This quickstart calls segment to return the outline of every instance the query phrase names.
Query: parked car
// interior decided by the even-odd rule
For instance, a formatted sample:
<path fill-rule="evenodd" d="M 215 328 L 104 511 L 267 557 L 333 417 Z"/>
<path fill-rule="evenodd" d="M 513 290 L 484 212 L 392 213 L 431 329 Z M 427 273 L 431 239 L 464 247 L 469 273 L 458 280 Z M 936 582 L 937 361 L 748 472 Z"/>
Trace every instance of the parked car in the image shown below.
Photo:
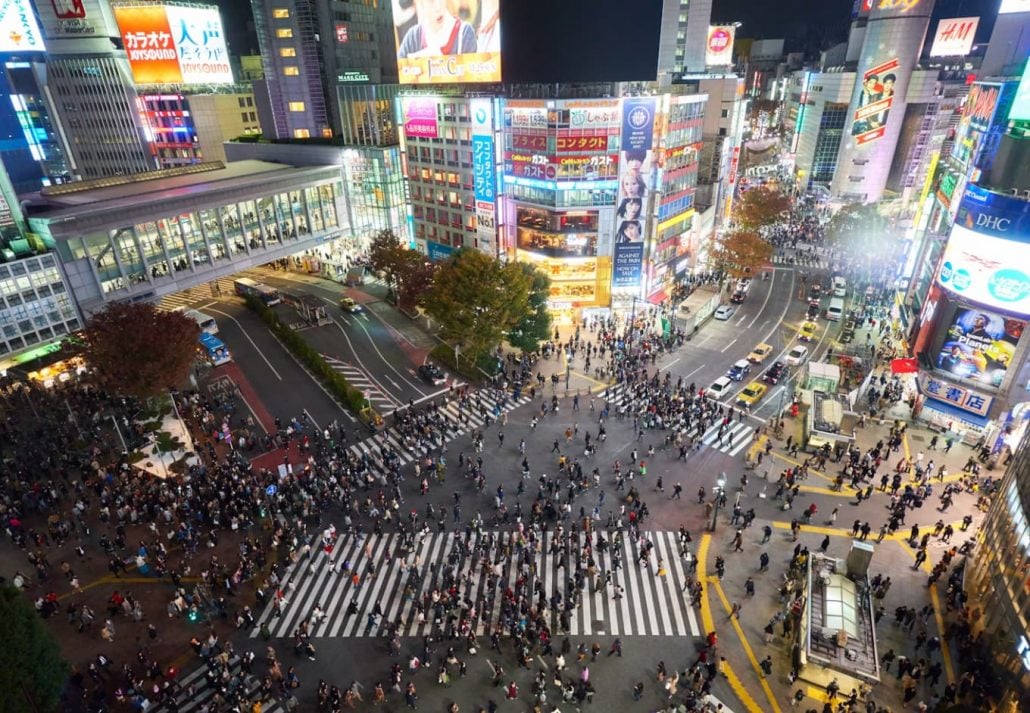
<path fill-rule="evenodd" d="M 753 363 L 758 364 L 762 363 L 773 352 L 773 347 L 766 343 L 758 343 L 748 356 L 747 360 Z"/>
<path fill-rule="evenodd" d="M 750 363 L 746 360 L 740 360 L 731 366 L 726 375 L 729 378 L 734 381 L 742 381 L 745 375 L 750 372 Z"/>
<path fill-rule="evenodd" d="M 807 346 L 803 346 L 799 345 L 790 350 L 787 355 L 786 360 L 787 364 L 791 366 L 801 365 L 807 358 L 809 351 Z"/>
<path fill-rule="evenodd" d="M 744 388 L 737 396 L 737 403 L 749 407 L 755 404 L 764 396 L 768 389 L 767 385 L 758 381 L 753 381 Z"/>
<path fill-rule="evenodd" d="M 353 299 L 348 297 L 344 297 L 340 299 L 339 306 L 345 311 L 351 313 L 357 313 L 363 311 L 363 307 Z"/>
<path fill-rule="evenodd" d="M 717 320 L 725 321 L 730 319 L 733 315 L 736 308 L 731 305 L 722 305 L 717 308 L 714 314 L 714 318 Z"/>
<path fill-rule="evenodd" d="M 783 378 L 787 371 L 787 367 L 785 363 L 781 361 L 776 361 L 765 373 L 762 377 L 762 379 L 765 383 L 775 385 Z"/>
<path fill-rule="evenodd" d="M 427 362 L 419 367 L 417 371 L 420 377 L 432 385 L 437 386 L 444 384 L 446 381 L 446 377 L 442 370 L 434 364 Z"/>

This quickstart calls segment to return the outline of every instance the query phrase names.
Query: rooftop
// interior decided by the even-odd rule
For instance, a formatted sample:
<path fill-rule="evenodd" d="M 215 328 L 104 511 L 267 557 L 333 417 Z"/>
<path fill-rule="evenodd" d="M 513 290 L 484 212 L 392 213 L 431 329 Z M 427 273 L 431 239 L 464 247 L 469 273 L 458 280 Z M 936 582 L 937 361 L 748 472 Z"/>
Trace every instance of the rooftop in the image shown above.
<path fill-rule="evenodd" d="M 214 162 L 185 167 L 193 170 L 170 169 L 62 185 L 56 190 L 40 194 L 30 207 L 30 217 L 53 220 L 73 217 L 79 217 L 147 204 L 162 204 L 223 189 L 239 189 L 253 186 L 267 189 L 272 182 L 306 174 L 314 174 L 324 171 L 325 167 L 296 167 L 284 164 L 253 160 L 245 160 L 225 164 Z"/>
<path fill-rule="evenodd" d="M 809 659 L 842 673 L 871 681 L 879 681 L 879 665 L 876 647 L 874 619 L 868 581 L 865 576 L 853 577 L 847 575 L 843 561 L 813 553 L 809 558 L 808 599 L 808 637 L 807 655 Z"/>

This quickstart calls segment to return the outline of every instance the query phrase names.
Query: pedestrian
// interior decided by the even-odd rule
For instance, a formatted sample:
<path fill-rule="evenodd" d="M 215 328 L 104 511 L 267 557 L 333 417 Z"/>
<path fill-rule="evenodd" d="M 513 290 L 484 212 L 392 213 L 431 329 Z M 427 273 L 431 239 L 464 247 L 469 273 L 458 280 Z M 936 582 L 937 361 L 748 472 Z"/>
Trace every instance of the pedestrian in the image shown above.
<path fill-rule="evenodd" d="M 753 597 L 755 592 L 755 587 L 753 577 L 749 576 L 745 582 L 745 592 L 748 597 Z"/>
<path fill-rule="evenodd" d="M 618 654 L 618 657 L 622 657 L 622 643 L 620 638 L 616 638 L 613 642 L 609 651 L 607 655 L 610 657 L 614 654 Z"/>
<path fill-rule="evenodd" d="M 760 662 L 760 667 L 762 671 L 762 677 L 766 678 L 772 675 L 772 662 L 771 655 L 768 655 L 765 659 Z"/>

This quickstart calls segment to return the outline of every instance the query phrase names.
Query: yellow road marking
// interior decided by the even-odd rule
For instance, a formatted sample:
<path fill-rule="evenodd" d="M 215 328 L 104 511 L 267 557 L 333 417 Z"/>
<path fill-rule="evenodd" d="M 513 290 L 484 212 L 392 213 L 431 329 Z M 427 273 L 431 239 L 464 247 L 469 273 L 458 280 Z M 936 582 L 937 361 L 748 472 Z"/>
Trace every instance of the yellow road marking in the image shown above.
<path fill-rule="evenodd" d="M 706 534 L 701 536 L 701 540 L 697 547 L 697 581 L 702 582 L 707 591 L 701 593 L 701 625 L 706 634 L 716 631 L 715 621 L 712 617 L 712 588 L 706 570 L 706 564 L 708 560 L 708 549 L 712 539 L 712 535 Z M 726 679 L 736 696 L 750 713 L 763 713 L 762 708 L 737 676 L 730 667 L 728 662 L 722 667 L 726 674 Z M 740 624 L 736 624 L 737 634 L 742 635 Z M 776 713 L 781 713 L 778 707 Z M 772 701 L 776 706 L 776 699 Z"/>
<path fill-rule="evenodd" d="M 951 658 L 949 646 L 946 639 L 942 612 L 936 585 L 929 587 L 931 603 L 933 607 L 935 622 L 938 629 L 941 646 L 941 652 L 947 678 L 950 684 L 955 682 L 955 674 Z M 914 561 L 916 554 L 903 536 L 895 539 Z M 921 569 L 929 574 L 933 571 L 928 558 L 921 564 Z"/>
<path fill-rule="evenodd" d="M 784 454 L 773 451 L 770 455 L 796 467 L 801 467 L 803 464 L 799 461 Z M 834 482 L 834 478 L 818 470 L 809 467 L 808 472 L 809 475 L 814 475 L 830 483 Z"/>

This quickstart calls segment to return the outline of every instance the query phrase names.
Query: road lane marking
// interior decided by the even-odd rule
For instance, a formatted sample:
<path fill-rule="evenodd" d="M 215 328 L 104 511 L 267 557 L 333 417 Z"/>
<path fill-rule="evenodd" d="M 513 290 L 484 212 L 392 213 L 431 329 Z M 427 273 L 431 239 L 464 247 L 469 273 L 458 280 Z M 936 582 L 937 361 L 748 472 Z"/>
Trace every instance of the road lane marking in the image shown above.
<path fill-rule="evenodd" d="M 248 340 L 278 380 L 282 381 L 282 377 L 272 364 L 243 327 L 238 320 L 231 315 L 220 310 L 211 309 L 211 311 L 226 317 L 233 321 L 247 340 Z M 277 338 L 275 342 L 279 343 Z"/>

